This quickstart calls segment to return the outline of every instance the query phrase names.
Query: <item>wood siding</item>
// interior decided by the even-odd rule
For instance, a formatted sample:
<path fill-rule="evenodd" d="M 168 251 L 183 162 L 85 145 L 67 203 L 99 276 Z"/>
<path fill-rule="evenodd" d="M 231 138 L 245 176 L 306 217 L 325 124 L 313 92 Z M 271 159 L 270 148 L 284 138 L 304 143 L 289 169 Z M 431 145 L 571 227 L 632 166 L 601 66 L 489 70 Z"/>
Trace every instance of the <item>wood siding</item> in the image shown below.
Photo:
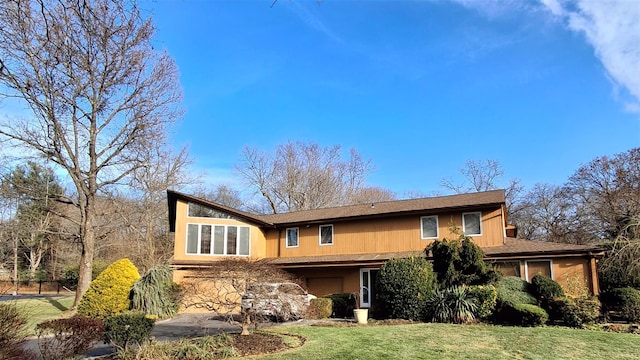
<path fill-rule="evenodd" d="M 333 225 L 333 245 L 319 245 L 319 224 L 299 226 L 299 246 L 294 248 L 286 248 L 285 243 L 285 229 L 269 229 L 266 233 L 266 257 L 288 257 L 349 254 L 378 253 L 410 251 L 423 251 L 425 247 L 432 243 L 432 239 L 425 240 L 421 239 L 421 214 L 401 217 L 346 221 L 338 222 L 328 222 L 320 225 Z M 472 237 L 475 243 L 482 247 L 502 245 L 504 237 L 504 224 L 502 220 L 502 209 L 498 207 L 490 211 L 482 211 L 482 235 Z M 462 212 L 438 214 L 438 239 L 447 238 L 457 238 L 457 235 L 450 233 L 451 222 L 462 230 Z M 424 214 L 428 216 L 435 214 Z"/>
<path fill-rule="evenodd" d="M 174 237 L 174 261 L 186 260 L 201 261 L 214 261 L 232 257 L 228 255 L 214 255 L 186 254 L 186 247 L 187 224 L 233 225 L 240 226 L 248 226 L 250 230 L 250 243 L 249 258 L 264 258 L 266 255 L 266 250 L 265 237 L 263 231 L 258 227 L 250 223 L 245 222 L 232 219 L 224 219 L 197 217 L 188 217 L 188 203 L 179 200 L 176 205 L 176 221 Z M 240 258 L 247 258 L 247 256 L 232 256 Z"/>

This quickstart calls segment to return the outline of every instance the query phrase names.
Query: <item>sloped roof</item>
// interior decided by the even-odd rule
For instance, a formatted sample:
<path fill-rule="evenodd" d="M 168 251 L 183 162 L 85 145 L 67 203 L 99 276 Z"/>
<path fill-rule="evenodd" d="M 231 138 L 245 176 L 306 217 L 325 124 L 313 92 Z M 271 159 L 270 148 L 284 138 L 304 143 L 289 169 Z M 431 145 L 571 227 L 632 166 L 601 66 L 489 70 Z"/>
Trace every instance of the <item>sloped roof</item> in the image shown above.
<path fill-rule="evenodd" d="M 221 205 L 210 201 L 174 191 L 168 189 L 169 215 L 172 232 L 174 231 L 175 223 L 175 202 L 179 199 L 204 205 L 218 210 L 223 211 L 261 226 L 275 226 L 302 223 L 324 222 L 366 217 L 379 217 L 424 212 L 458 209 L 470 209 L 493 205 L 502 205 L 505 200 L 505 190 L 496 190 L 474 193 L 404 200 L 390 201 L 301 211 L 277 214 L 261 215 L 253 214 Z"/>
<path fill-rule="evenodd" d="M 488 247 L 483 248 L 485 260 L 518 259 L 535 257 L 537 258 L 565 256 L 583 256 L 587 255 L 596 257 L 600 257 L 604 255 L 604 249 L 594 246 L 534 241 L 511 238 L 505 238 L 504 244 L 500 246 Z M 373 264 L 382 263 L 393 258 L 401 258 L 416 255 L 421 256 L 425 253 L 414 251 L 407 251 L 403 252 L 375 253 L 330 255 L 287 257 L 275 258 L 268 260 L 272 263 L 286 267 L 329 266 L 346 266 L 358 263 L 368 263 Z"/>

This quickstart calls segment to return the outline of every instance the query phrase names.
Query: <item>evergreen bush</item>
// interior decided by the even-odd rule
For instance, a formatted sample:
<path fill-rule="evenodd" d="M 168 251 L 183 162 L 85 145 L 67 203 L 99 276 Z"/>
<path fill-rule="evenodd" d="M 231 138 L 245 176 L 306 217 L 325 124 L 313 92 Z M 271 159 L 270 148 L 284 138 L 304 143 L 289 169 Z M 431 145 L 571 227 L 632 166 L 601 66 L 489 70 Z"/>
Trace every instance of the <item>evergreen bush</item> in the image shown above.
<path fill-rule="evenodd" d="M 424 258 L 420 257 L 407 257 L 409 258 L 392 259 L 384 263 L 380 269 L 377 279 L 377 298 L 380 309 L 380 316 L 388 318 L 393 318 L 413 320 L 419 320 L 424 317 L 424 313 L 426 301 L 434 292 L 435 284 L 435 277 L 432 269 L 432 265 Z"/>
<path fill-rule="evenodd" d="M 104 320 L 105 328 L 105 341 L 111 344 L 120 350 L 127 350 L 130 345 L 141 345 L 148 342 L 155 322 L 155 317 L 147 316 L 144 313 L 132 311 L 128 311 L 108 318 Z"/>
<path fill-rule="evenodd" d="M 497 297 L 497 291 L 495 285 L 473 285 L 475 286 L 470 286 L 468 290 L 471 297 L 473 297 L 476 301 L 477 307 L 475 313 L 475 317 L 478 319 L 487 319 L 493 314 L 496 307 Z"/>
<path fill-rule="evenodd" d="M 548 313 L 551 320 L 560 320 L 567 326 L 579 328 L 597 321 L 600 316 L 600 303 L 598 299 L 594 297 L 573 298 L 571 297 L 559 297 L 548 301 L 549 308 Z"/>
<path fill-rule="evenodd" d="M 125 258 L 117 261 L 110 265 L 95 279 L 91 283 L 89 288 L 83 296 L 78 306 L 78 315 L 95 318 L 105 319 L 109 317 L 120 313 L 129 309 L 130 305 L 129 295 L 134 284 L 140 277 L 137 268 L 132 264 L 130 260 Z"/>
<path fill-rule="evenodd" d="M 529 288 L 529 284 L 520 278 L 511 276 L 512 277 L 505 277 L 499 280 L 496 285 L 497 295 L 497 304 L 499 307 L 502 303 L 525 304 L 537 305 L 537 299 L 528 292 Z"/>
<path fill-rule="evenodd" d="M 350 293 L 336 293 L 338 294 L 333 294 L 325 296 L 326 298 L 331 299 L 332 303 L 332 312 L 331 317 L 338 318 L 343 318 L 352 317 L 353 313 L 349 314 L 349 310 L 353 310 L 353 305 L 350 305 L 350 301 L 349 299 L 351 295 Z"/>
<path fill-rule="evenodd" d="M 437 240 L 425 249 L 425 253 L 431 253 L 433 258 L 433 270 L 436 275 L 437 282 L 439 288 L 447 288 L 464 285 L 483 285 L 493 283 L 499 279 L 499 273 L 489 267 L 483 260 L 484 254 L 481 248 L 473 242 L 471 238 L 462 235 L 459 239 L 450 241 L 444 238 L 442 241 Z"/>
<path fill-rule="evenodd" d="M 600 299 L 601 300 L 605 311 L 613 311 L 618 312 L 619 316 L 623 319 L 630 322 L 640 322 L 640 290 L 629 287 L 621 288 L 614 289 L 605 293 L 601 294 Z"/>
<path fill-rule="evenodd" d="M 536 274 L 532 279 L 530 288 L 533 295 L 542 303 L 548 300 L 560 297 L 564 297 L 565 295 L 564 291 L 560 284 L 548 277 L 541 274 Z"/>
<path fill-rule="evenodd" d="M 167 318 L 176 314 L 180 303 L 179 290 L 176 290 L 177 286 L 173 281 L 172 270 L 167 266 L 159 266 L 152 268 L 134 284 L 131 290 L 131 310 L 140 311 L 147 314 L 156 316 L 159 318 Z"/>

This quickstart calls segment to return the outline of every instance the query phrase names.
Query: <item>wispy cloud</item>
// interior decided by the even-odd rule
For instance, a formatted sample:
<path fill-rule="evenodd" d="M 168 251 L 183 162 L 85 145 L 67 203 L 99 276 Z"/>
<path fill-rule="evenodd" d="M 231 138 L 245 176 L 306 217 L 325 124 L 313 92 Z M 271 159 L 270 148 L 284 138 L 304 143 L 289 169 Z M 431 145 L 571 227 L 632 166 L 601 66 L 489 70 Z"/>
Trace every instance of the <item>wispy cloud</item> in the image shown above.
<path fill-rule="evenodd" d="M 327 26 L 320 16 L 319 16 L 308 7 L 316 5 L 309 5 L 305 2 L 293 1 L 289 1 L 286 7 L 290 10 L 301 20 L 305 23 L 305 25 L 318 32 L 341 44 L 344 44 L 343 39 Z"/>

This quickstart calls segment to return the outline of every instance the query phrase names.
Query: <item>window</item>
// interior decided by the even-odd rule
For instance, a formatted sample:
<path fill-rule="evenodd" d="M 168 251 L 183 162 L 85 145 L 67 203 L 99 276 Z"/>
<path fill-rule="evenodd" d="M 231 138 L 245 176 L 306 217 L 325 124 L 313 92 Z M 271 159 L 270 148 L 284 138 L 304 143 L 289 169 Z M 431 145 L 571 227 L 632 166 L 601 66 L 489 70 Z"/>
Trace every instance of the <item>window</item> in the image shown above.
<path fill-rule="evenodd" d="M 231 215 L 221 211 L 202 205 L 194 203 L 188 202 L 188 216 L 191 217 L 220 218 L 218 219 L 234 219 L 239 220 Z"/>
<path fill-rule="evenodd" d="M 477 236 L 482 235 L 481 216 L 481 212 L 474 212 L 470 213 L 463 213 L 462 215 L 463 231 L 464 235 L 471 236 Z"/>
<path fill-rule="evenodd" d="M 538 274 L 541 274 L 553 279 L 552 263 L 551 260 L 535 260 L 533 261 L 525 261 L 525 272 L 526 280 L 530 282 L 533 277 Z"/>
<path fill-rule="evenodd" d="M 298 242 L 298 237 L 299 229 L 297 228 L 287 228 L 286 231 L 286 246 L 287 248 L 291 248 L 298 247 L 299 243 Z"/>
<path fill-rule="evenodd" d="M 438 237 L 438 215 L 434 216 L 427 216 L 421 217 L 421 239 L 434 239 Z"/>
<path fill-rule="evenodd" d="M 333 243 L 333 225 L 321 225 L 319 228 L 319 243 L 321 246 L 324 245 L 332 245 Z"/>
<path fill-rule="evenodd" d="M 250 228 L 246 226 L 212 225 L 203 224 L 187 224 L 186 253 L 196 255 L 220 255 L 243 256 L 248 256 L 250 251 Z"/>

